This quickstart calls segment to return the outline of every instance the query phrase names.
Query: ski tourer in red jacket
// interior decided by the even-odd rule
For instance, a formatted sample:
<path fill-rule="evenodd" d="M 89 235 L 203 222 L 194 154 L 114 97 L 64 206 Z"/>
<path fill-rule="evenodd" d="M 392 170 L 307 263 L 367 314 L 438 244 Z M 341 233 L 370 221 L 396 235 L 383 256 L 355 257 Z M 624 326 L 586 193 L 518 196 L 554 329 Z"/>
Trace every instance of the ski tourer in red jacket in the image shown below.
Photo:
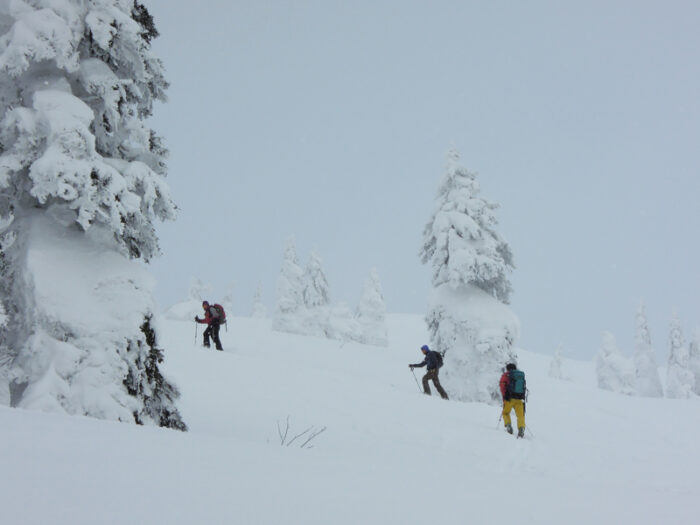
<path fill-rule="evenodd" d="M 207 324 L 208 326 L 203 335 L 203 346 L 209 348 L 210 346 L 209 338 L 211 337 L 215 344 L 217 350 L 223 351 L 223 350 L 219 336 L 220 326 L 224 319 L 216 305 L 210 305 L 208 301 L 203 301 L 202 306 L 205 317 L 201 320 L 197 315 L 194 320 L 198 323 Z"/>

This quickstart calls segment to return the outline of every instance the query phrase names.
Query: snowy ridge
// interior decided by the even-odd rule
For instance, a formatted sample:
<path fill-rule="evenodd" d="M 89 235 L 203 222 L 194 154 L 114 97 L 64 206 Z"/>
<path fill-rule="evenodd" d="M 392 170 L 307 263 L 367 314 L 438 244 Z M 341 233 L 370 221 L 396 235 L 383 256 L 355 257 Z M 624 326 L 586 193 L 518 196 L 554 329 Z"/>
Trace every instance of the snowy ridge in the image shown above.
<path fill-rule="evenodd" d="M 9 523 L 102 524 L 136 522 L 154 524 L 229 523 L 254 524 L 408 524 L 435 521 L 443 524 L 492 523 L 511 518 L 521 524 L 660 523 L 692 523 L 696 513 L 689 503 L 699 492 L 695 480 L 700 455 L 695 440 L 700 424 L 688 415 L 698 411 L 698 399 L 680 400 L 630 397 L 597 389 L 593 364 L 562 360 L 563 381 L 548 378 L 549 357 L 518 349 L 520 367 L 526 372 L 531 393 L 526 418 L 533 437 L 520 441 L 497 428 L 499 407 L 422 396 L 406 364 L 420 360 L 419 347 L 427 338 L 424 321 L 419 315 L 388 315 L 390 347 L 384 348 L 274 332 L 266 319 L 230 318 L 228 331 L 222 331 L 223 354 L 194 345 L 194 322 L 161 320 L 158 327 L 166 358 L 161 370 L 181 388 L 180 412 L 190 429 L 189 433 L 5 408 L 0 409 L 0 426 L 5 446 L 1 448 L 3 514 Z M 277 426 L 289 417 L 290 435 L 310 427 L 327 429 L 312 440 L 310 449 L 281 446 Z"/>

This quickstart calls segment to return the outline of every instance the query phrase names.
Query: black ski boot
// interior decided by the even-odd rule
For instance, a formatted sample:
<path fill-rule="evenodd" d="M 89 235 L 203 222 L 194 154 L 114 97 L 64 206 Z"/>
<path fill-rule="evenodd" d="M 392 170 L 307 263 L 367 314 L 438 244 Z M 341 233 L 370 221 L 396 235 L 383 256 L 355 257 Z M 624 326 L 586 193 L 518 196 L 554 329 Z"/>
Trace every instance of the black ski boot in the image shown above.
<path fill-rule="evenodd" d="M 510 423 L 508 424 L 506 424 L 505 427 L 506 430 L 509 434 L 513 434 L 513 429 Z"/>
<path fill-rule="evenodd" d="M 518 429 L 518 433 L 517 437 L 520 438 L 524 438 L 525 432 L 525 427 L 519 427 Z"/>

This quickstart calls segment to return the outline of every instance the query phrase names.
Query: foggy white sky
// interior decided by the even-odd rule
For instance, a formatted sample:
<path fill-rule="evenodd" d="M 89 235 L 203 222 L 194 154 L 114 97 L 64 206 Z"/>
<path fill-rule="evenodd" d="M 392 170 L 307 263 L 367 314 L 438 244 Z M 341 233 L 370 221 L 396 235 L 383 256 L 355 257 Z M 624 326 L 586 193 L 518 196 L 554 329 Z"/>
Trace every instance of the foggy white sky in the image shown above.
<path fill-rule="evenodd" d="M 634 314 L 640 301 L 645 301 L 659 363 L 667 357 L 668 323 L 675 308 L 684 324 L 686 339 L 700 322 L 699 290 L 700 166 L 700 4 L 692 1 L 539 2 L 413 1 L 318 1 L 146 0 L 161 35 L 153 46 L 164 62 L 171 85 L 168 104 L 157 106 L 152 124 L 171 150 L 169 183 L 180 210 L 178 221 L 158 227 L 164 255 L 151 266 L 158 282 L 157 297 L 164 308 L 186 296 L 191 280 L 197 276 L 215 287 L 210 299 L 219 300 L 233 282 L 237 314 L 249 313 L 256 285 L 261 281 L 267 306 L 271 311 L 286 237 L 294 233 L 302 265 L 313 248 L 322 258 L 334 301 L 355 305 L 371 266 L 378 269 L 389 311 L 424 313 L 430 288 L 429 273 L 417 256 L 450 144 L 457 146 L 466 168 L 478 172 L 483 196 L 501 204 L 499 232 L 510 242 L 516 261 L 512 307 L 521 320 L 521 347 L 548 354 L 562 343 L 565 356 L 590 359 L 599 348 L 603 329 L 613 331 L 623 352 L 632 352 Z"/>

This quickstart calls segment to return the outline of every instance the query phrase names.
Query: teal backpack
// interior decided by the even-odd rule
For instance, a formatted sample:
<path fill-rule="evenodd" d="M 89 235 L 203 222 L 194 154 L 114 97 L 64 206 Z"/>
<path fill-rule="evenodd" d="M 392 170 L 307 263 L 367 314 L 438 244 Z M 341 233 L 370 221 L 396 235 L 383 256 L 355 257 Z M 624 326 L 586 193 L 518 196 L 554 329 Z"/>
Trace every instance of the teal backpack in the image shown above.
<path fill-rule="evenodd" d="M 517 369 L 509 371 L 509 378 L 508 391 L 511 396 L 516 399 L 523 399 L 525 395 L 526 389 L 526 384 L 525 375 L 523 371 Z"/>

